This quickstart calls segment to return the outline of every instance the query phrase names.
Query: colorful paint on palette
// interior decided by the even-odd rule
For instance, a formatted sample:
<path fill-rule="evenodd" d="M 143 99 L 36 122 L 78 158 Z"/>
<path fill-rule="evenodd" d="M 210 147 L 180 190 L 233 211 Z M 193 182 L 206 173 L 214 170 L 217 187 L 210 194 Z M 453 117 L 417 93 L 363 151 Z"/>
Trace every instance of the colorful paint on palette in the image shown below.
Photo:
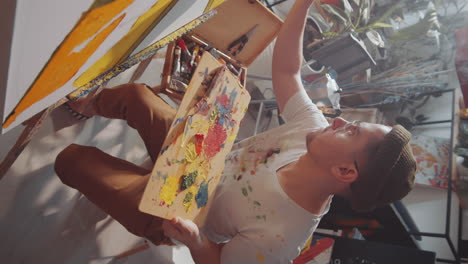
<path fill-rule="evenodd" d="M 225 80 L 227 74 L 232 74 L 224 68 L 220 68 L 217 76 L 213 78 L 214 86 L 223 88 L 220 93 L 217 89 L 211 88 L 209 94 L 200 93 L 202 80 L 198 81 L 199 88 L 192 90 L 187 88 L 187 93 L 192 93 L 190 103 L 182 102 L 179 110 L 183 109 L 184 115 L 177 113 L 176 120 L 180 118 L 181 122 L 186 122 L 182 125 L 173 126 L 169 132 L 169 136 L 164 143 L 168 148 L 158 159 L 155 167 L 177 177 L 179 181 L 176 189 L 171 181 L 153 183 L 154 193 L 164 193 L 165 204 L 169 209 L 158 207 L 158 211 L 154 206 L 158 201 L 143 203 L 148 205 L 156 215 L 169 219 L 175 215 L 193 220 L 208 204 L 210 194 L 214 189 L 221 177 L 224 165 L 223 161 L 226 156 L 238 130 L 238 124 L 244 114 L 237 111 L 236 116 L 232 114 L 235 105 L 242 104 L 242 108 L 250 99 L 247 93 L 242 97 L 240 92 L 243 88 L 235 81 L 230 81 L 230 87 Z M 206 71 L 206 75 L 211 75 L 210 71 Z M 250 189 L 246 184 L 246 193 Z M 233 90 L 239 90 L 239 92 L 230 92 Z M 199 64 L 203 63 L 203 57 Z M 175 161 L 185 161 L 179 163 Z M 140 209 L 144 210 L 140 204 Z"/>
<path fill-rule="evenodd" d="M 197 204 L 198 208 L 205 207 L 208 201 L 208 183 L 204 182 L 201 184 L 195 199 L 196 199 Z"/>
<path fill-rule="evenodd" d="M 213 158 L 221 149 L 221 146 L 226 139 L 227 137 L 226 130 L 223 126 L 218 123 L 217 122 L 214 126 L 210 127 L 206 138 L 204 141 L 203 148 L 205 156 L 209 159 Z"/>
<path fill-rule="evenodd" d="M 198 171 L 194 171 L 188 174 L 189 175 L 184 175 L 181 177 L 181 181 L 180 190 L 184 190 L 188 188 L 194 184 L 197 176 L 198 176 Z"/>
<path fill-rule="evenodd" d="M 184 198 L 183 203 L 184 207 L 185 207 L 187 213 L 189 211 L 192 205 L 193 196 L 193 192 L 189 192 L 191 191 L 187 192 Z"/>
<path fill-rule="evenodd" d="M 191 142 L 187 144 L 184 150 L 185 156 L 186 161 L 190 163 L 192 163 L 198 156 L 196 149 L 196 145 L 192 142 Z"/>
<path fill-rule="evenodd" d="M 168 205 L 172 205 L 173 201 L 175 200 L 177 191 L 179 188 L 179 178 L 175 176 L 171 176 L 167 178 L 166 178 L 165 182 L 161 189 L 159 199 Z"/>

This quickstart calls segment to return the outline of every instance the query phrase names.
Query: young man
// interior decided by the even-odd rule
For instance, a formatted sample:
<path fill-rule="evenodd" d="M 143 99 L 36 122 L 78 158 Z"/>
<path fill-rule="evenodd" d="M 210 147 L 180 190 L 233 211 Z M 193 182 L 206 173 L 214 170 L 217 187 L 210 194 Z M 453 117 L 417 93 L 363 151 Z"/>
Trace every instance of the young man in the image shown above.
<path fill-rule="evenodd" d="M 226 158 L 224 173 L 215 192 L 205 225 L 199 228 L 191 221 L 178 218 L 165 220 L 139 212 L 137 206 L 151 171 L 110 156 L 94 148 L 72 145 L 57 156 L 56 171 L 63 182 L 79 190 L 133 233 L 147 238 L 155 244 L 169 243 L 167 236 L 173 238 L 187 245 L 196 263 L 290 263 L 298 254 L 316 228 L 322 216 L 328 211 L 333 195 L 339 195 L 350 199 L 354 210 L 365 211 L 401 199 L 410 191 L 413 185 L 416 164 L 409 145 L 410 133 L 400 126 L 392 128 L 381 125 L 357 122 L 349 122 L 337 117 L 330 126 L 322 114 L 307 96 L 301 83 L 300 72 L 302 57 L 302 38 L 306 16 L 312 0 L 296 0 L 277 38 L 273 61 L 273 84 L 279 107 L 286 121 L 284 125 L 236 144 Z M 107 117 L 124 119 L 140 133 L 153 160 L 157 158 L 165 134 L 174 115 L 174 111 L 142 85 L 133 86 L 129 84 L 101 92 L 93 103 L 96 113 Z M 84 158 L 79 160 L 75 158 L 78 153 Z"/>
<path fill-rule="evenodd" d="M 226 174 L 243 175 L 239 182 L 231 176 L 227 175 L 228 182 L 220 185 L 206 224 L 201 233 L 190 221 L 179 219 L 164 222 L 164 227 L 167 235 L 185 243 L 190 249 L 195 260 L 205 263 L 248 263 L 265 260 L 265 263 L 290 263 L 299 253 L 301 248 L 315 229 L 323 214 L 327 212 L 332 196 L 336 194 L 350 199 L 355 210 L 366 211 L 402 198 L 410 191 L 413 185 L 416 164 L 409 145 L 410 133 L 399 125 L 392 129 L 383 125 L 355 122 L 349 123 L 339 117 L 329 126 L 322 114 L 311 102 L 305 93 L 300 77 L 302 57 L 302 38 L 307 12 L 313 0 L 296 0 L 283 25 L 276 41 L 273 57 L 273 85 L 279 107 L 286 120 L 286 124 L 236 146 L 226 160 Z M 242 163 L 255 163 L 258 159 L 257 149 L 264 149 L 266 163 L 257 166 L 257 172 L 253 175 L 236 170 L 235 166 L 242 167 Z M 250 184 L 254 190 L 244 198 L 239 189 Z M 278 154 L 268 157 L 272 149 L 277 150 Z M 230 160 L 238 160 L 240 164 L 231 165 Z"/>

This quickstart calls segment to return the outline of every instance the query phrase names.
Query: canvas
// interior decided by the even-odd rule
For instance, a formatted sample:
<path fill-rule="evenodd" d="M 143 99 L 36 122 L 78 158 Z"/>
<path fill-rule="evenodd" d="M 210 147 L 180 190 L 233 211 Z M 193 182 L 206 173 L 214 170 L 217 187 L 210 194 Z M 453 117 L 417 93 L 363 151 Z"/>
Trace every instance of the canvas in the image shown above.
<path fill-rule="evenodd" d="M 415 182 L 420 185 L 446 189 L 448 187 L 449 165 L 450 145 L 450 141 L 449 139 L 419 135 L 413 135 L 410 143 L 417 162 L 417 170 L 415 178 Z"/>
<path fill-rule="evenodd" d="M 15 0 L 1 4 L 8 10 L 2 12 L 16 12 L 16 16 L 8 21 L 7 26 L 15 29 L 10 31 L 11 44 L 9 48 L 9 61 L 2 62 L 1 68 L 8 68 L 7 80 L 2 80 L 7 88 L 0 98 L 2 124 L 2 133 L 6 132 L 57 101 L 74 90 L 89 83 L 130 55 L 134 55 L 143 50 L 148 46 L 196 18 L 209 9 L 219 4 L 222 0 L 94 0 L 75 1 L 69 0 L 62 1 L 54 0 L 37 1 Z"/>

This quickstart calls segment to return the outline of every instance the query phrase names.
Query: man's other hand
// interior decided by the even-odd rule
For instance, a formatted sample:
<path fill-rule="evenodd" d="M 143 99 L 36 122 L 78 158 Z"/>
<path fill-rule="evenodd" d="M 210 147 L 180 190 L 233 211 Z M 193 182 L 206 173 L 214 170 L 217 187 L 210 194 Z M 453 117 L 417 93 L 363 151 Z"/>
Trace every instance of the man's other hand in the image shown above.
<path fill-rule="evenodd" d="M 179 241 L 186 245 L 189 249 L 196 249 L 202 245 L 202 241 L 199 229 L 197 225 L 191 220 L 183 219 L 179 217 L 176 217 L 171 220 L 164 220 L 163 225 L 164 234 L 169 237 Z"/>

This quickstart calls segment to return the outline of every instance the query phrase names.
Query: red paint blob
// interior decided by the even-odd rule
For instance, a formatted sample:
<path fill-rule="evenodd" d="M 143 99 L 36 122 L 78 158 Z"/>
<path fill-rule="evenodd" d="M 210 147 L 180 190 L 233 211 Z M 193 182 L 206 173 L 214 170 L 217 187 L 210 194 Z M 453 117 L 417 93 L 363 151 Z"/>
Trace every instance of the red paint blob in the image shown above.
<path fill-rule="evenodd" d="M 196 139 L 196 145 L 195 143 L 196 151 L 197 155 L 200 155 L 202 151 L 203 144 L 204 138 L 204 134 L 200 133 L 198 133 L 195 135 Z"/>
<path fill-rule="evenodd" d="M 217 123 L 211 127 L 210 128 L 204 141 L 204 152 L 206 157 L 210 159 L 214 157 L 221 149 L 221 147 L 224 143 L 227 137 L 227 135 L 226 131 L 223 126 Z"/>
<path fill-rule="evenodd" d="M 216 100 L 218 101 L 220 105 L 225 106 L 223 107 L 228 108 L 230 104 L 230 100 L 228 96 L 225 94 L 221 94 L 223 95 L 217 96 Z"/>

